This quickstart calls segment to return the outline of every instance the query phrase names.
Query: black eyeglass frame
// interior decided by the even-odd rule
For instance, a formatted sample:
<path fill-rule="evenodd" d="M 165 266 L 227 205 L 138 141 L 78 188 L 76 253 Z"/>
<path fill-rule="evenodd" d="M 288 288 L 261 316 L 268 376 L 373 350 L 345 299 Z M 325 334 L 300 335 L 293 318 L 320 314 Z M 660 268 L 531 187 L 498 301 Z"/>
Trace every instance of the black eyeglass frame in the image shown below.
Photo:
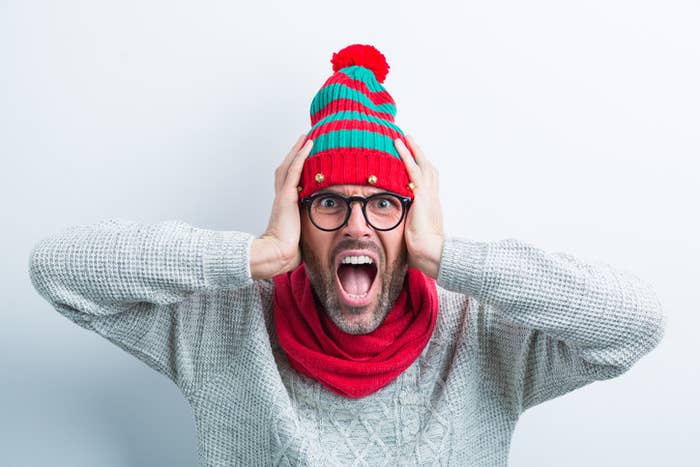
<path fill-rule="evenodd" d="M 347 197 L 335 192 L 322 192 L 300 199 L 301 204 L 306 205 L 309 218 L 315 227 L 323 231 L 329 232 L 336 231 L 347 225 L 350 216 L 352 212 L 352 203 L 356 201 L 361 203 L 361 208 L 365 221 L 374 229 L 380 231 L 389 231 L 395 229 L 403 220 L 412 201 L 411 198 L 387 191 L 373 194 L 368 197 L 355 196 Z M 378 228 L 373 225 L 368 218 L 366 211 L 367 202 L 375 198 L 382 197 L 386 197 L 387 195 L 392 196 L 398 199 L 402 206 L 402 213 L 396 224 L 389 228 Z M 325 196 L 334 196 L 344 201 L 346 205 L 346 215 L 344 220 L 337 228 L 331 229 L 327 229 L 319 226 L 314 220 L 311 210 L 312 205 L 314 200 Z"/>

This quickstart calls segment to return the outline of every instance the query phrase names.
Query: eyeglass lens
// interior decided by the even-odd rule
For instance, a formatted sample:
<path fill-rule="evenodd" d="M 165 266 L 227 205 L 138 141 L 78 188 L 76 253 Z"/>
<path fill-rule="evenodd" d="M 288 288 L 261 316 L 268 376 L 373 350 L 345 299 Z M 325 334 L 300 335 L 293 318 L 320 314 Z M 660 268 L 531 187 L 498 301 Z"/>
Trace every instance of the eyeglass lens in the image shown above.
<path fill-rule="evenodd" d="M 367 198 L 365 213 L 366 220 L 373 227 L 379 229 L 389 229 L 397 226 L 403 215 L 403 204 L 398 197 L 388 194 L 377 194 Z M 329 194 L 314 199 L 310 207 L 310 213 L 312 220 L 318 227 L 331 230 L 339 228 L 344 224 L 350 208 L 348 201 L 339 195 Z"/>

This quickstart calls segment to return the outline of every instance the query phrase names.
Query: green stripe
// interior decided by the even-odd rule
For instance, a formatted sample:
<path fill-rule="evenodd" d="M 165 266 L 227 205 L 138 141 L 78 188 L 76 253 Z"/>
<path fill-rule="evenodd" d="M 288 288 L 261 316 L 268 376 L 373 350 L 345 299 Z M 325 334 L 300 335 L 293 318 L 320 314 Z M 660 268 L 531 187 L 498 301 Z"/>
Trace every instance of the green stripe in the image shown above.
<path fill-rule="evenodd" d="M 350 66 L 337 70 L 346 75 L 350 79 L 363 81 L 371 92 L 382 92 L 387 90 L 377 80 L 373 72 L 368 68 L 360 66 Z"/>
<path fill-rule="evenodd" d="M 327 105 L 331 101 L 342 98 L 350 99 L 359 102 L 369 108 L 378 112 L 388 113 L 395 117 L 396 109 L 395 105 L 388 103 L 376 105 L 363 93 L 348 87 L 340 83 L 333 83 L 320 89 L 314 98 L 311 105 L 310 114 L 313 115 Z"/>
<path fill-rule="evenodd" d="M 402 135 L 404 134 L 400 128 L 392 122 L 364 113 L 353 111 L 341 111 L 329 115 L 318 121 L 311 129 L 311 131 L 320 126 L 330 121 L 355 120 L 368 121 L 379 124 L 396 131 Z"/>
<path fill-rule="evenodd" d="M 378 133 L 366 130 L 336 130 L 316 137 L 309 157 L 319 152 L 330 149 L 341 148 L 367 148 L 382 151 L 400 159 L 399 155 L 395 148 L 392 138 Z"/>

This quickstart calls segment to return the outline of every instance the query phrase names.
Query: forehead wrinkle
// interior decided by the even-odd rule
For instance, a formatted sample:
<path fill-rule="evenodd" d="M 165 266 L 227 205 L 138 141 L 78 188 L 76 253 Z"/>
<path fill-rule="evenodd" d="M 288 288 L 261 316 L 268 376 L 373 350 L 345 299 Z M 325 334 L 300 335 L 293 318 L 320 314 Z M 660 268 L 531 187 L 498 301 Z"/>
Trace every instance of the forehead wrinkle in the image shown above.
<path fill-rule="evenodd" d="M 375 187 L 359 185 L 333 185 L 312 193 L 315 194 L 325 193 L 342 195 L 347 196 L 359 195 L 365 197 L 373 194 L 385 192 L 386 190 Z"/>

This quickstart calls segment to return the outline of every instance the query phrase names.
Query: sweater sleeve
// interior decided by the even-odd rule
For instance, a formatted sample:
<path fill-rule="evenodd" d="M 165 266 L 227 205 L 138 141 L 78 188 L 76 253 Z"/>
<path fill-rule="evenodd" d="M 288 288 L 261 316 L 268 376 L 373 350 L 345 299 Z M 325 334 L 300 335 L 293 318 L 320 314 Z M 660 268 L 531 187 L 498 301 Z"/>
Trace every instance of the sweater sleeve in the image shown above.
<path fill-rule="evenodd" d="M 659 300 L 652 287 L 632 274 L 599 262 L 585 262 L 567 253 L 549 253 L 517 239 L 486 242 L 450 238 L 445 241 L 437 282 L 446 289 L 470 295 L 491 310 L 485 346 L 498 382 L 513 404 L 513 410 L 518 414 L 531 407 L 597 380 L 609 379 L 623 373 L 658 344 L 664 335 L 666 322 Z"/>
<path fill-rule="evenodd" d="M 153 224 L 143 224 L 121 219 L 107 219 L 95 224 L 74 226 L 40 240 L 32 249 L 29 260 L 29 273 L 34 288 L 60 313 L 82 327 L 96 332 L 170 378 L 187 394 L 193 390 L 204 376 L 198 360 L 207 341 L 222 323 L 216 321 L 236 318 L 211 316 L 201 292 L 227 289 L 238 290 L 253 284 L 249 268 L 249 251 L 253 236 L 242 232 L 199 229 L 181 221 L 171 220 Z"/>

